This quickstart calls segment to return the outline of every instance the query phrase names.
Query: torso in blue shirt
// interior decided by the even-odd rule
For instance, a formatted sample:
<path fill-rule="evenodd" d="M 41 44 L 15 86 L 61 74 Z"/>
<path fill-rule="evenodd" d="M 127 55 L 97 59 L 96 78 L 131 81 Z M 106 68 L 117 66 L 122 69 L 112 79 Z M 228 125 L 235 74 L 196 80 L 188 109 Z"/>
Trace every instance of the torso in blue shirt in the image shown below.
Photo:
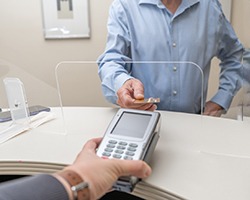
<path fill-rule="evenodd" d="M 220 4 L 215 0 L 183 0 L 177 11 L 173 15 L 159 0 L 115 0 L 110 9 L 110 15 L 108 23 L 108 39 L 105 53 L 99 57 L 99 74 L 102 80 L 103 91 L 108 100 L 115 103 L 116 99 L 116 92 L 127 79 L 133 77 L 140 79 L 143 82 L 145 90 L 145 97 L 160 97 L 162 102 L 158 105 L 158 109 L 196 113 L 200 111 L 201 107 L 202 93 L 205 101 L 208 86 L 207 84 L 209 75 L 211 59 L 215 56 L 222 60 L 221 65 L 222 72 L 220 78 L 220 87 L 217 93 L 212 100 L 227 109 L 228 108 L 235 93 L 239 87 L 239 70 L 241 66 L 242 47 L 237 38 L 231 26 L 225 18 L 221 10 Z M 132 64 L 124 64 L 123 62 L 135 62 Z M 204 81 L 203 90 L 202 83 Z"/>

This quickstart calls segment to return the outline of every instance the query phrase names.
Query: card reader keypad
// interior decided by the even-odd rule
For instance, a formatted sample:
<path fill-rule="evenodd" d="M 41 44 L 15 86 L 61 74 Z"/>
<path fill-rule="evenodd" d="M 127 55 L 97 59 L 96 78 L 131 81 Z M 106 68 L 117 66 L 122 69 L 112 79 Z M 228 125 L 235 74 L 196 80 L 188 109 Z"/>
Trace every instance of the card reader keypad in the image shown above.
<path fill-rule="evenodd" d="M 133 156 L 134 156 L 138 146 L 138 144 L 134 143 L 130 143 L 122 141 L 113 140 L 109 140 L 107 145 L 102 154 L 103 156 L 112 158 L 121 159 L 129 160 L 133 160 Z"/>

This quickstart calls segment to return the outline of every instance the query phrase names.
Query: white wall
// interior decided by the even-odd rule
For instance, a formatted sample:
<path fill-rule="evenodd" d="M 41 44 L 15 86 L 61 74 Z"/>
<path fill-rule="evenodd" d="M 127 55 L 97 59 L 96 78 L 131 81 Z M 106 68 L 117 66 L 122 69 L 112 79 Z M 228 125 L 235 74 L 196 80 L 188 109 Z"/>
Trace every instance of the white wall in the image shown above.
<path fill-rule="evenodd" d="M 57 63 L 64 60 L 70 60 L 95 61 L 98 56 L 103 52 L 106 40 L 106 25 L 109 5 L 113 0 L 89 0 L 90 6 L 90 15 L 91 35 L 91 39 L 45 40 L 43 34 L 43 26 L 41 4 L 41 0 L 28 0 L 24 1 L 16 0 L 7 0 L 1 2 L 0 13 L 0 103 L 0 107 L 6 107 L 7 103 L 1 79 L 7 76 L 13 76 L 18 77 L 24 82 L 29 103 L 30 104 L 58 105 L 58 98 L 56 90 L 56 86 L 54 69 Z M 101 93 L 100 86 L 100 82 L 97 75 L 97 66 L 92 63 L 87 72 L 83 69 L 80 73 L 82 74 L 83 80 L 87 80 L 85 85 L 76 89 L 72 79 L 67 81 L 73 85 L 69 87 L 64 87 L 68 95 L 65 104 L 84 104 L 83 100 L 93 95 L 93 89 L 96 96 L 86 105 L 111 105 L 106 103 Z M 250 0 L 232 0 L 232 23 L 242 42 L 250 48 L 250 36 L 249 32 L 250 24 L 250 11 L 249 13 L 250 4 Z M 214 66 L 212 71 L 208 96 L 212 96 L 217 89 L 218 81 L 218 62 L 214 61 Z M 230 7 L 227 0 L 221 0 L 223 7 L 226 2 L 226 8 Z M 71 91 L 78 91 L 82 98 L 76 98 L 76 94 Z M 70 77 L 65 73 L 64 80 Z M 91 77 L 90 80 L 85 77 Z"/>
<path fill-rule="evenodd" d="M 231 19 L 231 14 L 232 0 L 219 0 L 221 3 L 223 7 L 223 10 L 226 16 L 230 21 Z"/>
<path fill-rule="evenodd" d="M 233 5 L 232 22 L 232 23 L 234 27 L 239 38 L 246 48 L 250 48 L 250 0 L 233 0 L 232 7 Z"/>
<path fill-rule="evenodd" d="M 43 26 L 41 4 L 41 0 L 29 0 L 25 1 L 15 0 L 1 1 L 0 12 L 0 73 L 1 79 L 7 76 L 14 76 L 18 77 L 24 82 L 27 93 L 27 97 L 30 104 L 41 104 L 54 105 L 58 103 L 58 99 L 56 91 L 55 75 L 54 70 L 57 63 L 64 60 L 87 60 L 95 61 L 98 56 L 104 50 L 106 38 L 106 25 L 108 13 L 108 8 L 112 0 L 99 1 L 101 0 L 89 0 L 90 6 L 90 13 L 91 35 L 91 39 L 77 39 L 55 40 L 45 40 L 43 34 Z M 97 104 L 106 105 L 101 93 L 98 77 L 93 77 L 92 85 L 84 86 L 84 90 L 89 90 L 93 88 L 100 97 L 95 99 Z M 0 85 L 0 107 L 6 105 L 6 101 L 1 80 Z M 97 74 L 97 66 L 93 65 L 92 74 Z M 88 74 L 84 71 L 83 77 Z"/>

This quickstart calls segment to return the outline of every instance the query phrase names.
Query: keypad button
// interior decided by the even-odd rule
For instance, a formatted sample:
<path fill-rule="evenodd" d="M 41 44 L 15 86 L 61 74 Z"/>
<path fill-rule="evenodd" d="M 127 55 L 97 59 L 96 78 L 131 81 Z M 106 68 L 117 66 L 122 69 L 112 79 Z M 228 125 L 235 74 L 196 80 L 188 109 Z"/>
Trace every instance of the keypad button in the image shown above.
<path fill-rule="evenodd" d="M 115 153 L 119 154 L 123 154 L 125 152 L 121 150 L 115 150 Z"/>
<path fill-rule="evenodd" d="M 125 150 L 126 147 L 122 146 L 118 145 L 120 146 L 115 147 L 120 150 Z"/>
<path fill-rule="evenodd" d="M 136 150 L 136 148 L 130 147 L 128 147 L 127 150 L 130 151 L 135 152 Z"/>
<path fill-rule="evenodd" d="M 113 154 L 113 158 L 121 159 L 123 157 L 121 155 L 117 154 Z"/>
<path fill-rule="evenodd" d="M 129 156 L 134 156 L 135 154 L 133 152 L 127 151 L 125 154 Z"/>
<path fill-rule="evenodd" d="M 119 144 L 119 145 L 126 146 L 127 144 L 127 142 L 120 141 Z"/>
<path fill-rule="evenodd" d="M 113 149 L 109 148 L 105 148 L 105 151 L 108 152 L 113 152 Z"/>
<path fill-rule="evenodd" d="M 117 144 L 117 141 L 115 140 L 109 140 L 109 143 L 112 144 Z"/>
<path fill-rule="evenodd" d="M 133 160 L 133 157 L 129 156 L 124 156 L 124 160 Z"/>
<path fill-rule="evenodd" d="M 108 157 L 112 156 L 111 155 L 111 154 L 107 152 L 103 152 L 102 155 Z"/>
<path fill-rule="evenodd" d="M 134 147 L 135 148 L 139 146 L 135 143 L 130 143 L 129 145 L 130 147 Z"/>
<path fill-rule="evenodd" d="M 107 147 L 110 148 L 114 148 L 116 146 L 113 144 L 107 144 Z"/>

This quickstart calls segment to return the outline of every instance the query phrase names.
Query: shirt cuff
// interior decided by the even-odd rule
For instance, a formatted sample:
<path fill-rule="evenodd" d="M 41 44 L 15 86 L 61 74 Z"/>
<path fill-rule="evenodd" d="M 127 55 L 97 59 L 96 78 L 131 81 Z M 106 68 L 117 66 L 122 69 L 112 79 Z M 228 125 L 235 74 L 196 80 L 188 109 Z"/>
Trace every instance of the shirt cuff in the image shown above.
<path fill-rule="evenodd" d="M 222 90 L 219 90 L 215 96 L 211 99 L 211 101 L 219 105 L 224 108 L 225 111 L 226 109 L 226 112 L 229 108 L 233 99 L 233 96 L 227 92 Z"/>
<path fill-rule="evenodd" d="M 117 93 L 117 92 L 127 80 L 133 78 L 133 77 L 125 73 L 124 73 L 120 74 L 120 75 L 116 77 L 114 88 L 115 89 L 115 93 Z"/>

